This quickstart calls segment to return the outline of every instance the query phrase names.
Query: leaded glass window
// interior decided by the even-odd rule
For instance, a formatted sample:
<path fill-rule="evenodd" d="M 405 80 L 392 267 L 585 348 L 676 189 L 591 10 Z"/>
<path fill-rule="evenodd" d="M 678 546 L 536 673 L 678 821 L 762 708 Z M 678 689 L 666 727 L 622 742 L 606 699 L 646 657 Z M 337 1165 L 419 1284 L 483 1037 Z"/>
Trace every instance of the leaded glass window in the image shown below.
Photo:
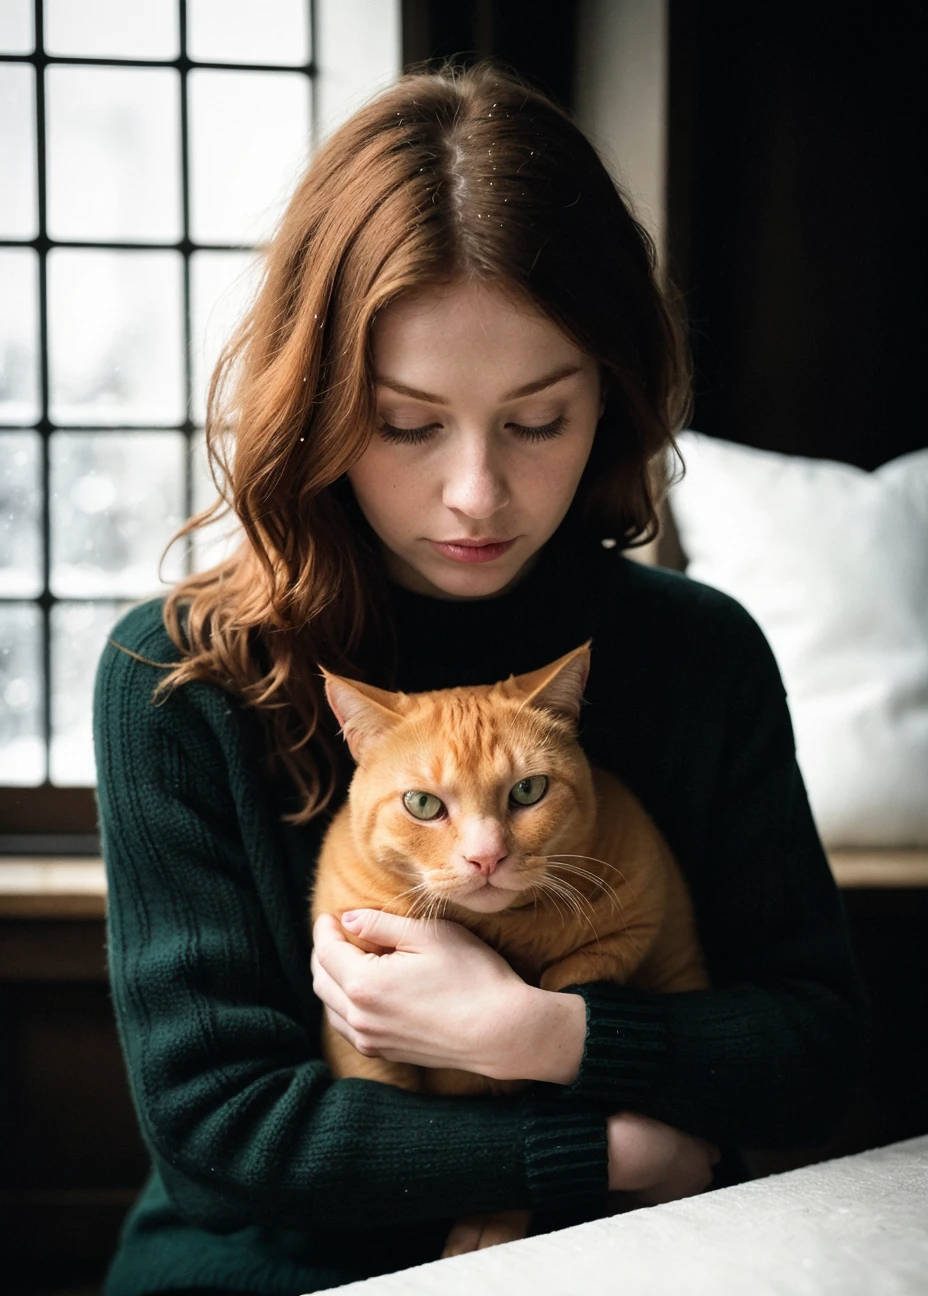
<path fill-rule="evenodd" d="M 201 441 L 205 390 L 213 360 L 252 288 L 256 250 L 271 231 L 308 156 L 313 130 L 313 15 L 310 0 L 28 0 L 0 3 L 0 788 L 83 787 L 94 781 L 89 708 L 95 665 L 109 628 L 127 605 L 160 592 L 158 556 L 184 518 L 211 499 Z M 161 571 L 167 583 L 209 558 L 202 546 L 173 547 Z"/>

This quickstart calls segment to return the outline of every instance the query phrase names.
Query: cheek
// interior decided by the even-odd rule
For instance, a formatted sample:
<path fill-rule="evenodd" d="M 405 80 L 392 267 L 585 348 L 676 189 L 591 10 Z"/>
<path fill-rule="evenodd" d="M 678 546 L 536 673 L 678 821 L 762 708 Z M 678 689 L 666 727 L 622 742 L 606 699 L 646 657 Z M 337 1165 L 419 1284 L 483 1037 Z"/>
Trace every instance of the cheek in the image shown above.
<path fill-rule="evenodd" d="M 453 834 L 446 821 L 441 821 L 429 827 L 421 826 L 402 815 L 398 815 L 392 819 L 390 826 L 391 837 L 398 848 L 424 872 L 430 872 L 442 868 L 450 850 Z"/>
<path fill-rule="evenodd" d="M 576 437 L 563 447 L 563 456 L 558 465 L 561 478 L 565 483 L 570 482 L 572 490 L 579 481 L 590 455 L 596 432 L 596 420 L 589 420 L 582 430 L 578 430 Z"/>
<path fill-rule="evenodd" d="M 516 813 L 513 817 L 513 835 L 520 851 L 529 855 L 545 854 L 556 838 L 562 837 L 565 832 L 570 835 L 577 809 L 575 800 L 565 787 L 557 787 L 552 789 L 536 807 L 524 813 Z"/>
<path fill-rule="evenodd" d="M 417 493 L 414 475 L 410 473 L 382 448 L 371 446 L 347 475 L 362 512 L 376 531 L 385 525 L 393 529 L 408 516 Z"/>
<path fill-rule="evenodd" d="M 522 474 L 522 490 L 524 498 L 534 500 L 536 509 L 542 503 L 553 513 L 564 509 L 572 499 L 590 454 L 593 440 L 593 431 L 551 445 L 544 456 L 539 456 L 533 465 L 533 471 Z"/>

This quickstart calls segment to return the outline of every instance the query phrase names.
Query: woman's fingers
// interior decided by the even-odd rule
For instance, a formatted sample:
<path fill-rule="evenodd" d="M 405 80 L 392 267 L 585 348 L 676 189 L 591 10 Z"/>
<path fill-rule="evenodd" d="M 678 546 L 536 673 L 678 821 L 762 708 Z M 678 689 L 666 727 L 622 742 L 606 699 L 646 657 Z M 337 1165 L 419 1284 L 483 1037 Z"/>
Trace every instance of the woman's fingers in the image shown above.
<path fill-rule="evenodd" d="M 361 1031 L 349 1023 L 358 1011 L 349 997 L 331 974 L 326 970 L 319 955 L 319 950 L 316 946 L 311 953 L 311 964 L 314 992 L 324 1005 L 328 1020 L 334 1029 L 364 1056 L 379 1056 L 377 1051 Z M 323 951 L 329 950 L 325 942 L 330 938 L 326 923 L 321 929 Z M 356 950 L 341 938 L 343 942 L 355 957 L 364 958 L 369 957 Z M 323 921 L 321 917 L 316 926 Z M 331 915 L 322 915 L 328 919 Z"/>
<path fill-rule="evenodd" d="M 324 913 L 316 921 L 313 928 L 313 939 L 314 953 L 319 963 L 339 986 L 344 987 L 353 973 L 357 973 L 359 966 L 372 957 L 359 950 L 349 942 L 338 920 L 332 914 Z"/>
<path fill-rule="evenodd" d="M 338 1013 L 342 1019 L 346 1018 L 350 1004 L 348 997 L 334 979 L 322 965 L 314 949 L 311 959 L 311 967 L 313 975 L 313 988 L 316 995 L 328 1008 Z"/>
<path fill-rule="evenodd" d="M 326 1011 L 329 1022 L 336 1031 L 363 1056 L 370 1057 L 377 1057 L 381 1054 L 355 1030 L 349 1024 L 339 1013 L 327 1006 Z"/>
<path fill-rule="evenodd" d="M 428 929 L 422 920 L 395 915 L 386 911 L 367 909 L 361 909 L 342 914 L 342 923 L 352 934 L 389 949 L 417 949 L 428 937 Z"/>

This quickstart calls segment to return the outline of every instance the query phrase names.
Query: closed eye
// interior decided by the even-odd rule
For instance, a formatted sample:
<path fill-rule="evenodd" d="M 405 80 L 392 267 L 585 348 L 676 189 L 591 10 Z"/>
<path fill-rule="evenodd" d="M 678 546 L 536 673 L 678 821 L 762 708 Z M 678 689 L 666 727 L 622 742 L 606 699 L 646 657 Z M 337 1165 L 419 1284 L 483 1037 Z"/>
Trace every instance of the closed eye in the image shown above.
<path fill-rule="evenodd" d="M 417 428 L 399 428 L 383 423 L 378 430 L 384 439 L 391 442 L 409 444 L 419 444 L 429 439 L 433 431 L 440 429 L 440 424 L 429 425 Z"/>
<path fill-rule="evenodd" d="M 433 433 L 441 429 L 441 424 L 426 425 L 418 428 L 399 428 L 384 422 L 378 429 L 381 436 L 387 441 L 404 444 L 421 444 L 430 439 Z M 567 417 L 563 415 L 544 425 L 532 427 L 509 422 L 505 426 L 514 430 L 520 438 L 529 441 L 540 441 L 554 439 L 562 433 L 568 422 Z"/>

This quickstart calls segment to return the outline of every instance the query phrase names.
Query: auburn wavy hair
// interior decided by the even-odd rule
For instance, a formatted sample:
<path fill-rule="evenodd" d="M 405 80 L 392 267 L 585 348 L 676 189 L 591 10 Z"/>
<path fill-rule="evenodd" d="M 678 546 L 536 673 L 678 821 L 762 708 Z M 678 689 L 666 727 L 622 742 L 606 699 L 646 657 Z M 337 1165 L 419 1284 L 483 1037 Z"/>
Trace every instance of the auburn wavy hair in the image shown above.
<path fill-rule="evenodd" d="M 649 468 L 667 449 L 686 412 L 690 384 L 678 312 L 657 283 L 654 247 L 627 207 L 592 145 L 563 111 L 508 70 L 487 61 L 465 70 L 454 66 L 408 74 L 357 112 L 321 146 L 298 185 L 264 257 L 263 278 L 252 307 L 220 357 L 209 387 L 206 446 L 221 500 L 184 524 L 175 541 L 231 509 L 244 532 L 237 550 L 213 568 L 182 579 L 165 598 L 164 623 L 182 657 L 159 684 L 155 697 L 194 679 L 220 685 L 258 711 L 268 730 L 268 774 L 290 778 L 295 792 L 289 822 L 304 824 L 328 805 L 343 768 L 336 728 L 324 700 L 318 666 L 363 679 L 364 645 L 384 633 L 383 571 L 375 544 L 344 476 L 363 453 L 376 425 L 370 334 L 377 313 L 402 295 L 464 275 L 525 296 L 601 366 L 607 399 L 586 470 L 565 522 L 628 546 L 656 533 L 654 485 Z"/>

